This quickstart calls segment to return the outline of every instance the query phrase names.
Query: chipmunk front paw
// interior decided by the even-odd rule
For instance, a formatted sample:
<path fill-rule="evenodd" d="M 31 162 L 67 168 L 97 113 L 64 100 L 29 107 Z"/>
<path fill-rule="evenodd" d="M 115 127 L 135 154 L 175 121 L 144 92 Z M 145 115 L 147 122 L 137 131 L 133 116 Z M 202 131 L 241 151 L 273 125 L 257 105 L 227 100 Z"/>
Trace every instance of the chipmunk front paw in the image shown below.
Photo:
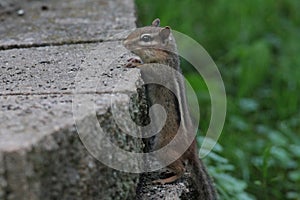
<path fill-rule="evenodd" d="M 134 57 L 127 60 L 128 63 L 125 65 L 125 67 L 130 68 L 134 68 L 139 66 L 143 64 L 142 60 L 141 59 L 137 57 Z"/>

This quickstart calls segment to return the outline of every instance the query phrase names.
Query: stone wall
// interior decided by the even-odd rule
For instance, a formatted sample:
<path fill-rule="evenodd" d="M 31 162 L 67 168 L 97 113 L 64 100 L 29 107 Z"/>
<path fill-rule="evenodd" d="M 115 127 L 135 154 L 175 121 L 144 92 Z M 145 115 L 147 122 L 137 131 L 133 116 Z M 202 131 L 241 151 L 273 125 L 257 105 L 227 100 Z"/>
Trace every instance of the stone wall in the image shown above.
<path fill-rule="evenodd" d="M 91 133 L 96 130 L 97 124 L 89 123 L 91 117 L 96 116 L 104 129 L 108 129 L 111 138 L 126 149 L 140 151 L 142 146 L 140 140 L 125 136 L 114 120 L 111 112 L 112 106 L 121 108 L 136 107 L 141 103 L 138 99 L 133 100 L 137 95 L 137 90 L 141 82 L 139 71 L 134 69 L 128 70 L 122 67 L 129 55 L 120 42 L 131 28 L 135 28 L 134 5 L 132 0 L 93 0 L 83 1 L 79 0 L 25 1 L 9 1 L 0 0 L 0 141 L 0 199 L 6 200 L 51 199 L 134 199 L 137 180 L 137 174 L 124 173 L 105 166 L 90 154 L 80 140 L 74 118 L 74 100 L 75 94 L 79 93 L 86 103 L 93 106 L 94 110 L 86 110 L 78 121 L 87 134 Z M 123 119 L 122 124 L 132 124 L 131 119 Z M 131 128 L 131 131 L 139 133 L 139 129 Z"/>

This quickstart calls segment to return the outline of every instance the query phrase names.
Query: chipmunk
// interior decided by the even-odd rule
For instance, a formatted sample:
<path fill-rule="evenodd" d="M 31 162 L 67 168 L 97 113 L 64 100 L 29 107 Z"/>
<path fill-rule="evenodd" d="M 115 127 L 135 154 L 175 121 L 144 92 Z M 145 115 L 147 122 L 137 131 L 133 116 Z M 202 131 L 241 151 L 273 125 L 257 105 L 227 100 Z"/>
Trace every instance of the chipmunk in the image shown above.
<path fill-rule="evenodd" d="M 128 60 L 129 62 L 125 67 L 138 67 L 141 69 L 142 77 L 148 75 L 142 70 L 145 64 L 153 63 L 154 66 L 155 63 L 166 65 L 176 70 L 181 73 L 179 56 L 178 56 L 176 43 L 171 31 L 171 27 L 160 27 L 160 19 L 155 19 L 150 26 L 139 28 L 130 33 L 123 43 L 126 48 L 135 54 L 140 57 L 140 59 L 134 58 Z M 175 80 L 166 80 L 175 85 L 177 97 L 174 93 L 167 89 L 163 86 L 155 84 L 146 84 L 146 95 L 150 105 L 159 104 L 164 107 L 167 114 L 165 125 L 155 137 L 153 147 L 155 151 L 170 143 L 177 133 L 180 123 L 189 124 L 191 119 L 188 110 L 184 82 L 183 78 L 170 77 Z M 203 199 L 212 200 L 217 199 L 217 194 L 210 178 L 203 164 L 200 160 L 198 154 L 196 140 L 194 138 L 192 143 L 184 153 L 176 160 L 166 167 L 175 175 L 166 178 L 153 181 L 153 183 L 164 184 L 173 182 L 180 178 L 185 172 L 185 164 L 190 165 L 196 176 L 194 182 L 195 182 L 200 194 L 198 199 Z M 156 75 L 160 77 L 162 72 L 157 69 Z M 177 152 L 171 151 L 169 156 L 176 155 Z M 155 74 L 155 67 L 154 71 L 151 75 Z M 149 68 L 149 65 L 145 67 Z"/>

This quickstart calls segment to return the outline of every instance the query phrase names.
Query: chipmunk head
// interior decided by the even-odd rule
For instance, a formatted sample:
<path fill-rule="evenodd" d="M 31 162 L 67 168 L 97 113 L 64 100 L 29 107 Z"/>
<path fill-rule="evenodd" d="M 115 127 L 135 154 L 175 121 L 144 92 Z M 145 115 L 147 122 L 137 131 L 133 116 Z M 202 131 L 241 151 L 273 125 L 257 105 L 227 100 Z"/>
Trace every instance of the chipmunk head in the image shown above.
<path fill-rule="evenodd" d="M 160 19 L 156 19 L 151 23 L 153 25 L 140 28 L 138 28 L 128 35 L 128 36 L 124 41 L 124 45 L 127 49 L 131 51 L 140 57 L 144 61 L 142 62 L 148 63 L 158 61 L 160 56 L 162 60 L 164 57 L 167 52 L 175 52 L 176 48 L 175 41 L 171 33 L 171 30 L 169 26 L 163 27 L 159 27 L 160 23 Z"/>

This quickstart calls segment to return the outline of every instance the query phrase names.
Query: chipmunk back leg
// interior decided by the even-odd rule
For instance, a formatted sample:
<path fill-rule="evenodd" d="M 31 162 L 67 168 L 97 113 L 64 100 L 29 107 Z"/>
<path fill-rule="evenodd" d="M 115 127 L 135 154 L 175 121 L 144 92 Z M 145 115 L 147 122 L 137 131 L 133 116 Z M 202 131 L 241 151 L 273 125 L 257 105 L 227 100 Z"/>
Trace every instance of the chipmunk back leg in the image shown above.
<path fill-rule="evenodd" d="M 181 160 L 182 159 L 179 159 L 177 160 L 168 166 L 167 167 L 170 171 L 174 173 L 174 175 L 170 177 L 162 179 L 155 180 L 151 183 L 160 184 L 164 184 L 171 183 L 182 177 L 183 173 L 184 175 L 185 169 L 184 165 Z"/>

